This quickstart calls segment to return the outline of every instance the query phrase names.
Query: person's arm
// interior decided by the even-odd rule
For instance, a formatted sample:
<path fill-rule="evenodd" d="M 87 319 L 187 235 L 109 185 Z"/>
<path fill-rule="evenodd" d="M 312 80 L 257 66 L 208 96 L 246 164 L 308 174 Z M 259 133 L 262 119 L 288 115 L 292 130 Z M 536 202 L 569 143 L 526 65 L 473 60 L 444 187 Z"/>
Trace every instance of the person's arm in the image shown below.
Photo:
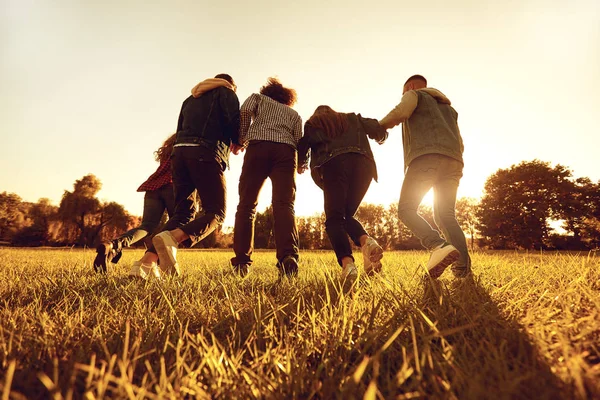
<path fill-rule="evenodd" d="M 239 145 L 244 146 L 245 144 L 245 139 L 247 135 L 252 119 L 256 112 L 258 105 L 258 96 L 255 94 L 251 94 L 245 101 L 242 105 L 240 111 L 240 119 L 239 136 L 238 141 Z"/>
<path fill-rule="evenodd" d="M 299 142 L 302 138 L 302 119 L 298 114 L 294 126 L 293 135 L 295 143 L 298 144 Z"/>
<path fill-rule="evenodd" d="M 402 98 L 400 103 L 392 110 L 379 122 L 382 127 L 386 129 L 390 129 L 407 120 L 411 116 L 415 109 L 418 103 L 418 96 L 414 89 L 405 93 Z"/>
<path fill-rule="evenodd" d="M 297 169 L 298 173 L 303 173 L 308 167 L 308 163 L 310 155 L 310 141 L 309 134 L 310 128 L 308 128 L 308 125 L 305 125 L 304 136 L 299 140 L 298 145 L 298 167 Z"/>
<path fill-rule="evenodd" d="M 374 140 L 379 144 L 381 144 L 388 138 L 388 134 L 387 130 L 383 127 L 381 125 L 376 119 L 362 117 L 360 114 L 358 116 L 359 120 L 363 127 L 368 137 Z"/>
<path fill-rule="evenodd" d="M 240 123 L 240 110 L 238 98 L 234 91 L 226 88 L 220 88 L 219 99 L 223 117 L 222 119 L 223 123 L 224 137 L 230 139 L 231 143 L 238 144 Z"/>
<path fill-rule="evenodd" d="M 183 114 L 183 110 L 189 98 L 183 101 L 180 112 L 178 119 L 177 128 L 176 132 L 178 132 L 182 130 L 183 121 L 184 117 Z"/>

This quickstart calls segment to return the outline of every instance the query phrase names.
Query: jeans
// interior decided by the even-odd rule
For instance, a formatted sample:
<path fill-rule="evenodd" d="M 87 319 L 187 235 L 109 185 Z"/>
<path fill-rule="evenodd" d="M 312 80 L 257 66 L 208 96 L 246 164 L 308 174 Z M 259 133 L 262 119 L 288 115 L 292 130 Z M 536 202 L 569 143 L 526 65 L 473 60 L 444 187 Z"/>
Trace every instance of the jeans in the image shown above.
<path fill-rule="evenodd" d="M 360 237 L 367 234 L 360 222 L 354 217 L 368 189 L 373 178 L 373 162 L 363 155 L 356 153 L 345 153 L 335 157 L 320 167 L 323 179 L 325 222 L 326 231 L 335 253 L 339 264 L 342 265 L 341 259 L 348 256 L 353 259 L 351 246 L 349 242 L 348 237 L 353 241 L 355 245 L 360 246 Z"/>
<path fill-rule="evenodd" d="M 287 144 L 265 141 L 251 141 L 246 151 L 239 184 L 239 191 L 240 199 L 235 218 L 234 237 L 234 248 L 235 256 L 231 261 L 233 265 L 246 264 L 252 264 L 251 258 L 254 246 L 254 227 L 259 193 L 266 179 L 270 177 L 272 184 L 272 200 L 274 223 L 274 232 L 276 247 L 276 256 L 279 262 L 290 255 L 298 261 L 298 234 L 295 219 L 294 203 L 296 190 L 295 175 L 297 163 L 296 150 Z"/>
<path fill-rule="evenodd" d="M 140 226 L 130 230 L 116 238 L 112 242 L 114 247 L 119 249 L 128 247 L 152 234 L 156 233 L 161 221 L 164 212 L 167 211 L 169 217 L 173 216 L 175 206 L 175 202 L 172 184 L 167 184 L 156 190 L 146 192 L 144 198 L 144 204 L 142 221 Z"/>
<path fill-rule="evenodd" d="M 464 234 L 456 219 L 455 212 L 456 195 L 464 164 L 457 160 L 440 154 L 427 154 L 414 159 L 409 166 L 405 176 L 401 191 L 398 209 L 399 218 L 413 233 L 419 239 L 424 247 L 430 250 L 442 244 L 446 241 L 452 244 L 460 253 L 460 257 L 453 268 L 470 268 L 470 259 Z M 426 194 L 432 187 L 434 191 L 434 221 L 443 234 L 444 238 L 425 221 L 417 212 L 418 207 Z"/>
<path fill-rule="evenodd" d="M 224 175 L 224 165 L 218 162 L 210 152 L 201 147 L 175 147 L 172 156 L 172 169 L 175 203 L 175 209 L 173 217 L 169 219 L 163 230 L 167 231 L 179 228 L 189 236 L 192 246 L 208 236 L 225 218 L 226 204 L 226 183 Z M 202 212 L 199 217 L 194 219 L 195 209 L 195 195 L 196 190 L 202 207 Z M 156 249 L 152 247 L 147 251 L 156 253 Z"/>

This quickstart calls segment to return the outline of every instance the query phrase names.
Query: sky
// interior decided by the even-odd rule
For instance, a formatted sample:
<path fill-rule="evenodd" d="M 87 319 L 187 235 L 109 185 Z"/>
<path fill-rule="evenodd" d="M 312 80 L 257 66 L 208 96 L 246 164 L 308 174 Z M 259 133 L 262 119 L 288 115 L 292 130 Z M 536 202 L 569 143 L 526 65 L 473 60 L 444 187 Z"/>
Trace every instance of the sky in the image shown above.
<path fill-rule="evenodd" d="M 259 89 L 271 75 L 298 91 L 297 109 L 304 122 L 318 105 L 326 104 L 338 111 L 360 113 L 366 117 L 381 119 L 401 100 L 403 82 L 412 74 L 425 75 L 430 85 L 446 94 L 459 114 L 459 124 L 465 145 L 465 166 L 458 196 L 481 197 L 486 178 L 498 170 L 526 160 L 538 159 L 568 166 L 576 175 L 600 181 L 600 0 L 557 1 L 553 0 L 355 1 L 217 1 L 57 0 L 0 0 L 0 191 L 15 192 L 28 202 L 47 197 L 57 204 L 65 190 L 72 190 L 74 181 L 91 172 L 103 182 L 99 199 L 118 202 L 134 215 L 142 214 L 143 194 L 135 190 L 157 167 L 152 154 L 165 138 L 175 131 L 181 104 L 196 83 L 219 73 L 230 73 L 237 83 L 240 103 Z M 403 177 L 401 126 L 397 126 L 383 145 L 372 144 L 379 172 L 379 182 L 372 184 L 364 202 L 387 205 L 397 202 Z M 297 178 L 296 215 L 312 215 L 323 210 L 323 195 L 306 173 Z M 242 156 L 231 156 L 231 168 L 226 173 L 228 192 L 226 226 L 233 226 Z M 271 186 L 267 180 L 260 197 L 258 211 L 270 205 Z"/>

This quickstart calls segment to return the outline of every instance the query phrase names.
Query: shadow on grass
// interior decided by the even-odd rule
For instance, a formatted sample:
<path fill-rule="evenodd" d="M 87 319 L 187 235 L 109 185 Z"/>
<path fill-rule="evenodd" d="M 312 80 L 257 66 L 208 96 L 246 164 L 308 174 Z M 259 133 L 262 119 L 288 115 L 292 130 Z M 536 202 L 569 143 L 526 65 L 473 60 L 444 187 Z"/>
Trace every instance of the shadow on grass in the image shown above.
<path fill-rule="evenodd" d="M 447 285 L 427 277 L 424 281 L 422 297 L 417 306 L 425 316 L 435 323 L 435 329 L 430 326 L 422 332 L 420 345 L 429 348 L 440 369 L 433 368 L 433 373 L 438 373 L 440 379 L 445 379 L 450 385 L 449 392 L 461 399 L 503 398 L 518 399 L 530 399 L 577 398 L 575 391 L 563 383 L 551 370 L 526 332 L 516 319 L 501 311 L 490 295 L 477 279 L 454 280 Z"/>

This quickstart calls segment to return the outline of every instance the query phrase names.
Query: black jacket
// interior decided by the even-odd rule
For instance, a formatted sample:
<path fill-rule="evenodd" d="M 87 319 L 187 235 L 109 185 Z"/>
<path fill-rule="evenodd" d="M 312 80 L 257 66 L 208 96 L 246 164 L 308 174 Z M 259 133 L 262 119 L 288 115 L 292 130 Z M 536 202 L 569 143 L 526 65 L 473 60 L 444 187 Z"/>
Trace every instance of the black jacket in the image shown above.
<path fill-rule="evenodd" d="M 203 94 L 196 98 L 192 96 L 188 97 L 183 103 L 179 117 L 177 131 L 176 144 L 189 143 L 196 143 L 212 151 L 219 162 L 228 164 L 230 143 L 238 144 L 240 119 L 238 98 L 234 91 L 225 87 L 218 87 Z"/>
<path fill-rule="evenodd" d="M 298 145 L 298 162 L 301 167 L 307 167 L 310 150 L 310 162 L 311 174 L 317 185 L 322 187 L 322 180 L 319 168 L 338 155 L 346 153 L 357 153 L 362 154 L 368 158 L 372 163 L 373 167 L 373 177 L 377 181 L 377 173 L 374 158 L 368 140 L 370 138 L 381 144 L 387 139 L 388 135 L 387 131 L 381 127 L 376 119 L 364 118 L 359 114 L 351 113 L 345 114 L 348 119 L 348 125 L 346 131 L 342 134 L 332 139 L 319 129 L 314 127 L 308 121 L 305 125 L 304 130 L 304 135 Z"/>

